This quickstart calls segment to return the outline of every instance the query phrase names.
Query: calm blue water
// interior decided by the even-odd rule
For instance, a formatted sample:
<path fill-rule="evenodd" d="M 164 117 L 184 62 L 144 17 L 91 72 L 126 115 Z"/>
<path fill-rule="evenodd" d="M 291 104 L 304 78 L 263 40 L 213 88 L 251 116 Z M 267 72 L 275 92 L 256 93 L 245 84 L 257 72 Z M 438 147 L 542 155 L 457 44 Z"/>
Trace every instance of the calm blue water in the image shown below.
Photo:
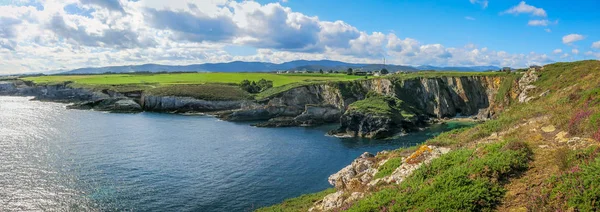
<path fill-rule="evenodd" d="M 449 127 L 438 125 L 429 130 L 409 135 L 393 141 L 377 141 L 345 139 L 324 136 L 325 132 L 335 126 L 315 128 L 255 128 L 243 123 L 224 122 L 211 117 L 189 116 L 150 113 L 132 114 L 112 114 L 89 111 L 67 110 L 63 104 L 30 101 L 23 97 L 0 97 L 0 211 L 44 210 L 59 211 L 71 210 L 104 211 L 249 211 L 255 208 L 276 203 L 288 198 L 328 188 L 327 177 L 345 166 L 365 151 L 374 152 L 417 144 Z"/>

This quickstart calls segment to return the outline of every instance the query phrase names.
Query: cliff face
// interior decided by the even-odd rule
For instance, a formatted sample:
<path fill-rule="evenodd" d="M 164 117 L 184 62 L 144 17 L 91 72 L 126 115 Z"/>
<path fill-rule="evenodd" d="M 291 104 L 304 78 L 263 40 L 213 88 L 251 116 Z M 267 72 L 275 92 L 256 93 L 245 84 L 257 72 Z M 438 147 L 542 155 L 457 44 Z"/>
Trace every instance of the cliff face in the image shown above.
<path fill-rule="evenodd" d="M 351 103 L 364 99 L 369 92 L 381 95 L 394 97 L 421 111 L 424 116 L 435 118 L 453 117 L 458 115 L 469 116 L 476 116 L 483 119 L 492 117 L 496 108 L 493 100 L 501 83 L 502 77 L 471 76 L 469 77 L 454 77 L 420 78 L 402 80 L 383 78 L 345 82 L 336 82 L 303 86 L 283 92 L 257 104 L 243 106 L 241 110 L 222 116 L 228 120 L 270 120 L 274 122 L 280 121 L 275 117 L 288 117 L 295 120 L 302 114 L 306 112 L 306 106 L 339 109 L 341 119 L 343 125 L 351 126 L 359 125 L 370 126 L 370 120 L 374 118 L 368 114 L 344 113 Z M 302 122 L 294 122 L 299 125 L 306 124 Z M 340 120 L 329 117 L 327 120 Z M 385 121 L 385 119 L 378 118 L 377 120 Z M 362 134 L 368 135 L 370 131 Z"/>
<path fill-rule="evenodd" d="M 224 111 L 218 116 L 224 120 L 238 121 L 267 121 L 257 126 L 306 126 L 338 122 L 355 132 L 360 131 L 358 136 L 371 135 L 376 131 L 385 132 L 395 132 L 391 129 L 380 129 L 380 126 L 406 126 L 414 123 L 388 122 L 386 117 L 347 111 L 350 104 L 364 99 L 370 94 L 393 97 L 418 110 L 417 115 L 430 118 L 442 118 L 460 115 L 490 118 L 497 108 L 493 100 L 501 83 L 502 77 L 470 76 L 468 77 L 446 77 L 405 79 L 383 78 L 343 82 L 318 83 L 297 87 L 259 101 L 210 101 L 186 97 L 164 96 L 155 96 L 140 92 L 122 93 L 105 90 L 101 91 L 71 87 L 69 83 L 50 85 L 36 85 L 18 80 L 0 83 L 0 95 L 11 95 L 34 96 L 39 100 L 58 101 L 76 103 L 72 108 L 106 110 L 117 108 L 121 111 L 191 112 L 205 112 Z"/>
<path fill-rule="evenodd" d="M 164 96 L 142 95 L 140 102 L 143 109 L 148 111 L 163 112 L 204 112 L 217 111 L 237 109 L 241 107 L 241 106 L 244 101 L 211 101 L 203 100 L 187 97 Z"/>

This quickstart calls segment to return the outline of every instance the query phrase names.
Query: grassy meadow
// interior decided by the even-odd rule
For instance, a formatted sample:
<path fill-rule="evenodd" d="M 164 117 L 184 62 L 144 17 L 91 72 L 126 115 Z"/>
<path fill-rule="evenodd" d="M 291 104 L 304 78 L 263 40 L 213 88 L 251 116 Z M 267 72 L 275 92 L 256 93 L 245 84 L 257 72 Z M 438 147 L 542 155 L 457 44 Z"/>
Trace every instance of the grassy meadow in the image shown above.
<path fill-rule="evenodd" d="M 304 73 L 286 74 L 264 73 L 135 73 L 131 74 L 106 74 L 84 75 L 59 75 L 27 77 L 21 79 L 42 85 L 72 82 L 69 86 L 80 88 L 86 88 L 98 90 L 111 90 L 119 92 L 144 91 L 159 95 L 185 96 L 210 100 L 233 100 L 253 98 L 262 99 L 296 87 L 317 83 L 348 81 L 375 78 L 371 76 L 364 76 L 348 75 L 344 73 Z M 505 73 L 491 72 L 437 72 L 425 71 L 402 74 L 394 74 L 384 77 L 400 80 L 422 77 L 427 78 L 450 76 L 499 76 Z M 273 87 L 257 94 L 248 94 L 238 88 L 238 84 L 243 80 L 258 81 L 262 79 L 273 81 Z"/>
<path fill-rule="evenodd" d="M 59 75 L 23 78 L 39 84 L 50 83 L 56 83 L 70 81 L 80 84 L 89 85 L 104 85 L 108 84 L 113 85 L 136 84 L 159 84 L 163 85 L 174 84 L 197 84 L 214 83 L 237 84 L 244 80 L 255 81 L 262 79 L 273 81 L 275 87 L 281 86 L 294 83 L 316 81 L 344 81 L 364 78 L 364 76 L 358 76 L 342 74 L 285 74 L 263 73 L 162 73 L 158 74 L 112 74 L 90 75 Z"/>

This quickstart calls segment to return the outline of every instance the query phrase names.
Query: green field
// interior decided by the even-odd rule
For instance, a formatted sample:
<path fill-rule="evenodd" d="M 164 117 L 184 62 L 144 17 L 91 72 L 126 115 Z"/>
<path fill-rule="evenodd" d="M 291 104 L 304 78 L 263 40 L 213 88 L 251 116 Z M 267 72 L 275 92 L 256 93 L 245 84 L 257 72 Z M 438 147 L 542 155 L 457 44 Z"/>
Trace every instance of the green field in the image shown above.
<path fill-rule="evenodd" d="M 22 80 L 31 81 L 39 85 L 71 82 L 70 86 L 80 88 L 87 88 L 97 90 L 111 90 L 119 92 L 144 91 L 151 93 L 166 95 L 185 96 L 207 99 L 248 99 L 251 94 L 241 92 L 237 85 L 243 80 L 258 81 L 262 79 L 273 81 L 274 87 L 252 96 L 257 99 L 262 99 L 302 85 L 327 82 L 349 81 L 367 78 L 363 76 L 341 74 L 322 74 L 318 73 L 300 74 L 251 73 L 142 73 L 132 74 L 110 74 L 88 75 L 60 75 L 29 77 L 22 78 Z M 505 75 L 505 73 L 491 72 L 416 72 L 405 74 L 395 74 L 384 77 L 400 80 L 422 77 L 427 78 L 450 76 L 494 76 Z M 214 91 L 217 87 L 220 91 Z M 216 84 L 221 84 L 215 88 Z"/>
<path fill-rule="evenodd" d="M 70 81 L 80 84 L 95 85 L 102 85 L 107 84 L 112 85 L 135 84 L 193 84 L 216 83 L 239 83 L 243 80 L 257 81 L 261 79 L 272 80 L 275 87 L 293 83 L 312 81 L 341 81 L 358 79 L 365 77 L 342 74 L 284 74 L 262 73 L 169 73 L 167 74 L 115 74 L 93 75 L 58 75 L 52 76 L 30 77 L 24 78 L 24 80 L 32 81 L 38 84 L 55 83 Z"/>

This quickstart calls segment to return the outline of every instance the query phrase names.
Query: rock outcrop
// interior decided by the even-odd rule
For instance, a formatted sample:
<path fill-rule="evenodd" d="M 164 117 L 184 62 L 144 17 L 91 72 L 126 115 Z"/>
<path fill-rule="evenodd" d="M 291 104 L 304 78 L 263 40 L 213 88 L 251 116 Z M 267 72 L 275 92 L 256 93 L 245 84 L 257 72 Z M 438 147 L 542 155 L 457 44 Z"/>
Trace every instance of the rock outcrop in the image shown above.
<path fill-rule="evenodd" d="M 76 103 L 72 105 L 67 106 L 67 108 L 72 109 L 92 110 L 103 111 L 107 111 L 115 113 L 133 113 L 142 112 L 142 107 L 138 103 L 131 99 L 125 98 L 107 98 L 105 99 L 101 99 L 99 100 L 80 103 Z"/>
<path fill-rule="evenodd" d="M 518 83 L 518 87 L 519 91 L 518 100 L 521 103 L 523 103 L 531 101 L 531 100 L 536 97 L 529 96 L 529 93 L 533 90 L 537 88 L 533 83 L 538 80 L 538 76 L 537 69 L 535 68 L 531 68 L 519 79 Z"/>
<path fill-rule="evenodd" d="M 142 95 L 140 102 L 143 109 L 147 111 L 162 112 L 178 112 L 182 113 L 189 112 L 207 112 L 229 110 L 236 109 L 240 108 L 244 101 L 212 101 L 197 99 L 189 97 L 161 96 L 146 95 Z"/>
<path fill-rule="evenodd" d="M 423 145 L 408 156 L 402 158 L 402 163 L 399 167 L 395 169 L 391 175 L 376 179 L 373 178 L 378 173 L 378 168 L 384 165 L 389 159 L 385 159 L 389 152 L 381 152 L 376 156 L 367 152 L 364 153 L 356 159 L 349 165 L 328 178 L 329 183 L 335 187 L 337 191 L 324 197 L 323 200 L 317 201 L 309 211 L 330 211 L 340 209 L 349 205 L 363 198 L 377 185 L 394 183 L 398 184 L 404 180 L 420 167 L 429 163 L 433 160 L 449 152 L 450 148 Z"/>
<path fill-rule="evenodd" d="M 241 105 L 241 109 L 219 115 L 223 119 L 233 121 L 266 121 L 266 123 L 260 123 L 259 126 L 299 126 L 338 122 L 337 116 L 342 117 L 341 124 L 350 123 L 350 128 L 357 128 L 351 131 L 366 133 L 357 133 L 352 136 L 377 137 L 385 137 L 398 131 L 398 127 L 384 117 L 356 113 L 350 114 L 345 118 L 341 115 L 347 112 L 349 105 L 357 101 L 365 99 L 369 92 L 396 98 L 415 108 L 419 109 L 424 117 L 438 118 L 453 117 L 458 115 L 471 116 L 477 116 L 482 119 L 490 118 L 494 113 L 494 98 L 500 85 L 502 77 L 484 76 L 471 76 L 467 77 L 446 77 L 406 79 L 380 78 L 343 82 L 333 82 L 301 86 L 275 95 L 254 104 Z M 371 127 L 363 124 L 368 121 L 377 125 Z M 328 105 L 325 108 L 311 105 Z M 328 112 L 321 112 L 327 108 Z M 388 125 L 390 130 L 385 130 Z"/>

